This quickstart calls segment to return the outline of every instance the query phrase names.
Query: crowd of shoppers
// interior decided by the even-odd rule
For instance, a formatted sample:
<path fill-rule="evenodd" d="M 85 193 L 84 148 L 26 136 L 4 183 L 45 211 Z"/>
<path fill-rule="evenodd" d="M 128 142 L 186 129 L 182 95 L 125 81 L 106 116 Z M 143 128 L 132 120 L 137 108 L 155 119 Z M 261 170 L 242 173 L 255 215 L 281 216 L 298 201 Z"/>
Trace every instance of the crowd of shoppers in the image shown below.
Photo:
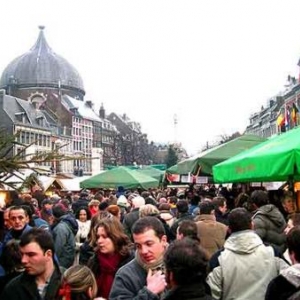
<path fill-rule="evenodd" d="M 183 190 L 169 189 L 143 191 L 118 189 L 118 193 L 110 190 L 91 192 L 71 193 L 36 199 L 31 195 L 21 195 L 1 210 L 0 271 L 0 298 L 20 300 L 33 299 L 45 300 L 98 299 L 167 299 L 223 299 L 255 300 L 266 299 L 295 299 L 300 293 L 300 220 L 292 193 L 281 194 L 280 201 L 275 201 L 269 193 L 260 189 L 248 193 L 230 194 L 223 188 L 210 187 L 206 189 Z M 8 257 L 14 257 L 10 263 Z"/>

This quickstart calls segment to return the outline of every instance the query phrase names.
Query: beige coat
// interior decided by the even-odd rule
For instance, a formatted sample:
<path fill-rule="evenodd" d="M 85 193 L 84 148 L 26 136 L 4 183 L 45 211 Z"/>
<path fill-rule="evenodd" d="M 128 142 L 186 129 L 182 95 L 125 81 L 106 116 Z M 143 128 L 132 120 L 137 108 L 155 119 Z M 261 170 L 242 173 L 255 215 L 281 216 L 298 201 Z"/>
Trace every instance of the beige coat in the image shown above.
<path fill-rule="evenodd" d="M 196 223 L 201 246 L 205 248 L 208 252 L 210 256 L 223 247 L 227 231 L 227 226 L 221 223 L 217 222 L 214 215 L 202 214 L 195 219 Z"/>

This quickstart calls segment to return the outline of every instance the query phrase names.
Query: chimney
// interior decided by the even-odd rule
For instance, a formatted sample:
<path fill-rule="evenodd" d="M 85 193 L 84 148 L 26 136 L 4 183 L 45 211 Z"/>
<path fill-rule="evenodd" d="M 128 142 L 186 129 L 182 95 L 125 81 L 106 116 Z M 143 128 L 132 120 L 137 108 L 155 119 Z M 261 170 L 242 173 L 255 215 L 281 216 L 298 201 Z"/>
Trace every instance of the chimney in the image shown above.
<path fill-rule="evenodd" d="M 93 102 L 91 100 L 87 100 L 86 103 L 88 107 L 93 108 Z"/>
<path fill-rule="evenodd" d="M 0 89 L 0 103 L 3 108 L 3 104 L 4 100 L 6 94 L 5 89 Z"/>

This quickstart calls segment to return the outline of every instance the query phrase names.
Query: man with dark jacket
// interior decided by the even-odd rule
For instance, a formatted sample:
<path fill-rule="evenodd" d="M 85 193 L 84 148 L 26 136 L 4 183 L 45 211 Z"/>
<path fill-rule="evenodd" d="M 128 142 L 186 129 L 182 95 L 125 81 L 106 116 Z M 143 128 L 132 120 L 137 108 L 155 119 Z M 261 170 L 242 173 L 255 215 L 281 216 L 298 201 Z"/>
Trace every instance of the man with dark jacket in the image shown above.
<path fill-rule="evenodd" d="M 173 224 L 171 227 L 171 233 L 174 239 L 176 238 L 177 230 L 178 226 L 181 221 L 189 219 L 189 220 L 193 220 L 194 216 L 190 213 L 189 212 L 189 208 L 188 203 L 186 200 L 182 199 L 183 200 L 179 200 L 176 205 L 177 211 L 177 219 Z"/>
<path fill-rule="evenodd" d="M 76 250 L 75 249 L 76 244 L 75 239 L 76 234 L 78 230 L 78 224 L 76 220 L 72 215 L 68 213 L 64 206 L 60 204 L 56 204 L 58 205 L 53 206 L 53 215 L 55 219 L 52 229 L 55 250 L 60 266 L 67 268 L 73 265 Z"/>
<path fill-rule="evenodd" d="M 0 255 L 1 257 L 3 247 L 5 246 L 8 241 L 12 239 L 19 240 L 23 234 L 32 228 L 32 227 L 28 225 L 29 221 L 29 218 L 27 210 L 24 207 L 20 206 L 13 206 L 9 208 L 9 213 L 8 215 L 9 219 L 9 223 L 11 226 L 10 230 L 5 235 L 2 243 L 0 243 Z"/>
<path fill-rule="evenodd" d="M 286 226 L 286 222 L 282 214 L 276 206 L 272 204 L 269 204 L 269 198 L 267 192 L 260 190 L 254 190 L 251 195 L 251 201 L 255 210 L 252 218 L 254 225 L 254 229 L 256 233 L 260 236 L 264 243 L 272 245 L 275 249 L 282 253 L 284 252 L 285 248 L 286 235 L 284 233 Z"/>
<path fill-rule="evenodd" d="M 88 207 L 89 202 L 88 197 L 88 193 L 84 191 L 80 193 L 80 195 L 79 199 L 74 202 L 73 202 L 72 206 L 72 210 L 74 214 L 76 213 L 79 208 L 84 207 Z"/>
<path fill-rule="evenodd" d="M 183 238 L 172 243 L 168 248 L 164 256 L 166 281 L 167 281 L 169 290 L 163 299 L 166 300 L 175 300 L 179 299 L 184 300 L 212 300 L 210 289 L 206 282 L 207 258 L 205 253 L 199 246 L 199 242 L 188 238 Z"/>
<path fill-rule="evenodd" d="M 269 285 L 266 293 L 265 300 L 275 300 L 296 299 L 300 299 L 300 227 L 296 226 L 290 230 L 287 236 L 287 245 L 290 258 L 293 265 L 284 270 L 276 277 L 271 281 Z"/>
<path fill-rule="evenodd" d="M 8 283 L 0 297 L 0 299 L 11 300 L 54 300 L 58 298 L 58 290 L 60 286 L 62 275 L 58 266 L 54 260 L 54 244 L 50 232 L 40 228 L 33 228 L 22 235 L 20 242 L 20 249 L 22 257 L 22 263 L 25 269 L 23 273 Z"/>
<path fill-rule="evenodd" d="M 123 299 L 142 300 L 160 300 L 160 295 L 165 289 L 166 285 L 165 276 L 163 273 L 163 258 L 167 245 L 167 239 L 164 228 L 160 220 L 155 217 L 144 217 L 136 221 L 132 229 L 133 238 L 137 249 L 135 258 L 117 271 L 109 298 L 111 300 Z"/>

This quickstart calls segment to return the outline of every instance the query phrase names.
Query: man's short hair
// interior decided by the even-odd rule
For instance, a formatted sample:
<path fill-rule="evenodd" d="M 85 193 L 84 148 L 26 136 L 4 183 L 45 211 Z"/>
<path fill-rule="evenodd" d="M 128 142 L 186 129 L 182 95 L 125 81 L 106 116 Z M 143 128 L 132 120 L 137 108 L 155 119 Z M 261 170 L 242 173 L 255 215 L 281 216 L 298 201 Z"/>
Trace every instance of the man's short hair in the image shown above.
<path fill-rule="evenodd" d="M 184 213 L 188 212 L 189 207 L 188 206 L 188 202 L 185 200 L 179 200 L 176 205 L 177 209 L 179 213 Z"/>
<path fill-rule="evenodd" d="M 196 223 L 192 220 L 184 220 L 180 222 L 178 226 L 178 233 L 183 235 L 183 237 L 188 237 L 199 242 L 200 241 L 198 237 L 198 231 Z"/>
<path fill-rule="evenodd" d="M 177 285 L 183 285 L 191 283 L 205 281 L 207 273 L 207 258 L 206 254 L 199 245 L 199 242 L 193 240 L 189 238 L 185 238 L 183 239 L 174 241 L 168 248 L 164 256 L 164 261 L 167 272 L 173 272 L 173 277 Z"/>
<path fill-rule="evenodd" d="M 289 253 L 294 252 L 295 258 L 298 263 L 300 262 L 300 226 L 294 226 L 289 232 L 287 236 L 287 241 L 286 239 L 287 246 Z"/>
<path fill-rule="evenodd" d="M 228 225 L 232 233 L 244 230 L 248 230 L 252 228 L 252 218 L 250 212 L 249 212 L 244 208 L 235 208 L 229 213 L 228 220 Z"/>
<path fill-rule="evenodd" d="M 63 216 L 67 214 L 68 213 L 67 208 L 63 205 L 59 203 L 57 204 L 55 204 L 52 208 L 52 212 L 54 217 L 58 219 Z"/>
<path fill-rule="evenodd" d="M 252 192 L 250 198 L 251 202 L 257 206 L 258 207 L 260 207 L 269 203 L 269 200 L 268 193 L 262 190 L 256 190 Z"/>
<path fill-rule="evenodd" d="M 215 208 L 214 204 L 210 201 L 205 200 L 207 201 L 202 201 L 199 205 L 200 211 L 200 215 L 203 214 L 211 214 L 212 211 L 216 209 Z"/>
<path fill-rule="evenodd" d="M 141 234 L 148 230 L 154 230 L 156 236 L 160 238 L 162 238 L 162 236 L 166 234 L 165 231 L 164 227 L 162 223 L 157 217 L 150 216 L 148 217 L 144 217 L 137 220 L 134 224 L 132 228 L 132 234 Z"/>
<path fill-rule="evenodd" d="M 50 232 L 44 229 L 35 227 L 22 234 L 20 241 L 20 247 L 23 247 L 33 242 L 37 243 L 44 252 L 48 251 L 46 250 L 51 250 L 54 257 L 54 243 L 53 238 Z"/>
<path fill-rule="evenodd" d="M 9 207 L 9 218 L 12 211 L 20 210 L 23 210 L 26 217 L 27 215 L 28 217 L 28 211 L 22 206 L 24 205 L 15 205 L 17 206 L 13 206 Z"/>
<path fill-rule="evenodd" d="M 218 197 L 214 197 L 212 201 L 212 202 L 216 209 L 218 209 L 220 207 L 224 207 L 224 206 L 226 203 L 226 198 L 222 196 L 216 196 Z"/>

